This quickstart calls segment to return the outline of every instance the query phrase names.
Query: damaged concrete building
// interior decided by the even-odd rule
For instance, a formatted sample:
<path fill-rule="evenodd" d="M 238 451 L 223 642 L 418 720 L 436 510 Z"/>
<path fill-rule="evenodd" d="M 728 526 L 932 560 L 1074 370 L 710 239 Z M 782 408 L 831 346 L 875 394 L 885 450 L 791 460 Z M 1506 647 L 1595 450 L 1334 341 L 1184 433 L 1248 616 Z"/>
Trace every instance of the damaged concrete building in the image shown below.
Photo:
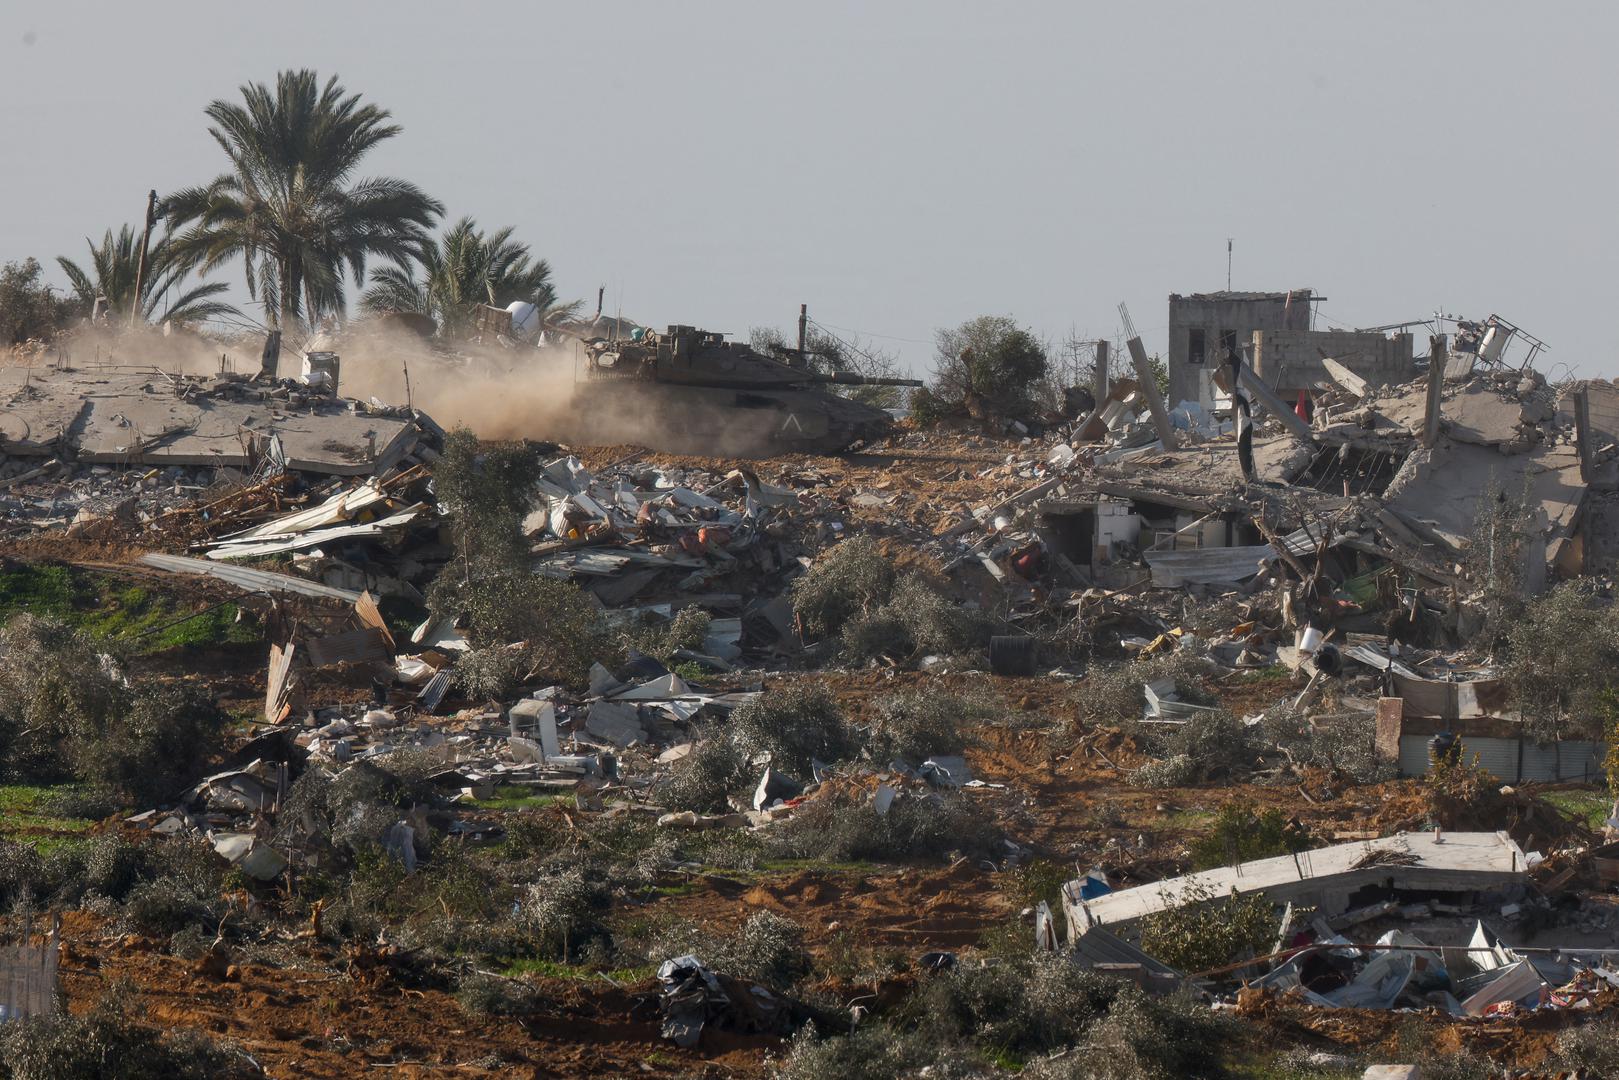
<path fill-rule="evenodd" d="M 1169 318 L 1167 367 L 1169 376 L 1168 399 L 1171 404 L 1190 400 L 1210 409 L 1216 403 L 1218 391 L 1213 382 L 1214 373 L 1229 353 L 1247 347 L 1255 331 L 1269 330 L 1310 331 L 1312 303 L 1318 299 L 1309 287 L 1281 292 L 1244 292 L 1224 291 L 1169 296 Z"/>

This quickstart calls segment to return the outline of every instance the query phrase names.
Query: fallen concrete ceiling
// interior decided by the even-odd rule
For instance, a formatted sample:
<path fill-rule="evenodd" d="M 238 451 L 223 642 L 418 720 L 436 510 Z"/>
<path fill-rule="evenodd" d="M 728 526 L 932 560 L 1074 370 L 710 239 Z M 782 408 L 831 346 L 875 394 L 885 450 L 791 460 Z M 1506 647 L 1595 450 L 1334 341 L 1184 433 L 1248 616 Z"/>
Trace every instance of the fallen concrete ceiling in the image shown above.
<path fill-rule="evenodd" d="M 277 437 L 289 469 L 333 475 L 367 475 L 377 471 L 378 462 L 401 457 L 416 440 L 417 423 L 410 415 L 384 416 L 353 412 L 341 400 L 312 398 L 294 404 L 287 392 L 229 377 L 206 379 L 178 377 L 150 371 L 57 371 L 46 369 L 0 369 L 0 450 L 19 457 L 68 453 L 87 463 L 249 468 L 253 463 L 255 442 Z"/>

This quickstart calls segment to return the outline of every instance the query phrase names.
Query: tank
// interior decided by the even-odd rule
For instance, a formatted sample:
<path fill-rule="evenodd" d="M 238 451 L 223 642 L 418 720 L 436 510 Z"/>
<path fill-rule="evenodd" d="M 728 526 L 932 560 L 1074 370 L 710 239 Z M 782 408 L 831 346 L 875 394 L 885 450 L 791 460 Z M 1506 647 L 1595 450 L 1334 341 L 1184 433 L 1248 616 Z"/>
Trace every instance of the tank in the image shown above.
<path fill-rule="evenodd" d="M 747 344 L 725 340 L 725 335 L 678 324 L 664 331 L 638 330 L 628 338 L 586 340 L 586 369 L 574 399 L 585 419 L 594 414 L 632 420 L 637 424 L 637 441 L 675 451 L 741 456 L 758 456 L 797 451 L 836 453 L 889 435 L 894 419 L 884 410 L 828 391 L 830 385 L 921 386 L 920 380 L 815 372 L 796 354 L 780 359 L 759 353 Z"/>

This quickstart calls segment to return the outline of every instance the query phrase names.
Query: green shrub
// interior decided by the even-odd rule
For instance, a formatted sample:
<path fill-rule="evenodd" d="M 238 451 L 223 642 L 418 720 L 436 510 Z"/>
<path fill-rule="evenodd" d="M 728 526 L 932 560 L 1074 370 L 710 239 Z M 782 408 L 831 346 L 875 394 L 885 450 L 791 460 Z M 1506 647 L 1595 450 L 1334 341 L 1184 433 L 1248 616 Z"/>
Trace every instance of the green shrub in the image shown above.
<path fill-rule="evenodd" d="M 60 622 L 24 614 L 12 617 L 0 631 L 0 761 L 7 776 L 20 780 L 57 781 L 72 778 L 76 756 L 91 749 L 120 722 L 129 699 L 119 671 L 104 658 L 88 636 Z"/>
<path fill-rule="evenodd" d="M 513 697 L 521 686 L 528 668 L 526 652 L 499 645 L 468 649 L 456 663 L 453 673 L 454 683 L 471 699 L 484 701 L 501 701 Z"/>
<path fill-rule="evenodd" d="M 64 1012 L 53 1016 L 25 1019 L 0 1026 L 0 1074 L 15 1080 L 182 1080 L 209 1080 L 262 1075 L 246 1056 L 214 1043 L 199 1033 L 181 1030 L 165 1036 L 160 1029 L 138 1021 L 127 1004 L 128 990 L 105 995 L 90 1011 L 79 1016 Z"/>
<path fill-rule="evenodd" d="M 1619 1077 L 1619 1024 L 1610 1017 L 1593 1017 L 1585 1022 L 1562 1031 L 1557 1037 L 1555 1059 L 1562 1067 L 1593 1077 Z"/>
<path fill-rule="evenodd" d="M 460 426 L 446 435 L 442 454 L 433 466 L 433 487 L 440 507 L 451 520 L 463 565 L 485 572 L 527 572 L 530 547 L 522 531 L 522 522 L 529 509 L 535 481 L 542 463 L 541 446 L 531 443 L 483 443 L 468 429 Z"/>
<path fill-rule="evenodd" d="M 222 895 L 224 871 L 209 842 L 201 837 L 173 837 L 160 844 L 151 844 L 151 853 L 142 852 L 147 861 L 140 882 L 130 888 L 124 905 L 123 920 L 128 927 L 142 933 L 167 936 L 197 923 L 205 927 L 216 927 L 226 909 Z"/>
<path fill-rule="evenodd" d="M 985 720 L 994 715 L 995 707 L 988 698 L 955 694 L 938 688 L 926 687 L 920 690 L 907 691 L 886 695 L 875 700 L 876 715 L 866 739 L 864 753 L 869 760 L 882 766 L 897 758 L 916 766 L 933 755 L 958 753 L 969 743 L 964 724 Z"/>
<path fill-rule="evenodd" d="M 712 621 L 712 616 L 700 607 L 688 606 L 676 613 L 672 619 L 664 619 L 648 614 L 647 621 L 624 635 L 625 643 L 636 651 L 669 665 L 676 651 L 702 652 Z"/>
<path fill-rule="evenodd" d="M 1502 675 L 1525 722 L 1525 735 L 1540 739 L 1604 739 L 1619 716 L 1615 671 L 1619 669 L 1619 608 L 1592 595 L 1587 581 L 1570 581 L 1558 585 L 1548 593 L 1528 602 L 1506 629 L 1507 660 Z"/>
<path fill-rule="evenodd" d="M 1213 704 L 1213 700 L 1200 686 L 1197 678 L 1208 670 L 1208 661 L 1183 650 L 1105 667 L 1094 665 L 1088 673 L 1079 702 L 1082 714 L 1089 723 L 1100 725 L 1129 725 L 1141 718 L 1146 704 L 1144 685 L 1165 678 L 1173 680 L 1180 700 L 1194 704 Z"/>
<path fill-rule="evenodd" d="M 664 928 L 649 944 L 646 955 L 648 961 L 657 963 L 678 955 L 693 954 L 714 970 L 729 975 L 758 982 L 784 994 L 812 971 L 811 956 L 804 944 L 805 929 L 795 921 L 768 911 L 752 914 L 735 932 L 716 933 L 705 925 L 689 922 L 680 922 Z"/>
<path fill-rule="evenodd" d="M 1162 760 L 1139 768 L 1130 775 L 1131 782 L 1147 787 L 1172 787 L 1185 786 L 1254 767 L 1265 749 L 1254 728 L 1223 710 L 1200 713 L 1182 724 L 1171 726 L 1139 725 L 1137 730 L 1144 735 L 1151 748 L 1162 756 Z"/>
<path fill-rule="evenodd" d="M 538 1011 L 539 996 L 531 985 L 521 980 L 474 972 L 460 978 L 455 996 L 459 1005 L 469 1013 L 482 1016 L 500 1016 L 523 1015 Z"/>
<path fill-rule="evenodd" d="M 808 779 L 814 759 L 829 764 L 848 759 L 854 752 L 853 734 L 834 698 L 822 687 L 798 683 L 765 694 L 737 708 L 731 715 L 728 728 L 732 743 L 746 760 L 763 753 L 771 754 L 773 767 L 790 775 Z"/>
<path fill-rule="evenodd" d="M 1221 806 L 1211 832 L 1193 842 L 1191 849 L 1195 869 L 1202 870 L 1306 850 L 1311 842 L 1308 833 L 1292 826 L 1281 810 L 1270 808 L 1261 811 L 1249 804 L 1231 802 Z"/>
<path fill-rule="evenodd" d="M 958 655 L 987 646 L 992 626 L 984 616 L 958 606 L 919 574 L 906 572 L 898 577 L 889 599 L 878 608 L 863 611 L 850 618 L 842 630 L 842 656 L 851 662 L 863 662 L 883 657 L 902 661 L 925 655 Z"/>
<path fill-rule="evenodd" d="M 669 778 L 658 788 L 656 797 L 667 807 L 677 810 L 689 810 L 701 813 L 722 813 L 728 810 L 727 795 L 744 787 L 751 781 L 743 757 L 724 734 L 711 731 L 699 737 L 688 755 L 675 765 Z"/>
<path fill-rule="evenodd" d="M 1140 923 L 1141 948 L 1150 955 L 1186 973 L 1195 974 L 1249 957 L 1268 953 L 1281 927 L 1274 905 L 1263 894 L 1217 897 L 1210 893 L 1194 891 L 1176 898 L 1176 903 L 1145 916 Z"/>
<path fill-rule="evenodd" d="M 893 565 L 878 549 L 876 542 L 868 536 L 860 535 L 843 541 L 820 556 L 805 573 L 793 582 L 791 592 L 794 608 L 802 620 L 806 634 L 814 638 L 835 637 L 852 617 L 885 604 L 892 593 L 895 577 Z"/>
<path fill-rule="evenodd" d="M 599 661 L 612 667 L 622 649 L 595 600 L 569 582 L 522 571 L 474 571 L 467 575 L 458 574 L 452 564 L 434 581 L 428 595 L 430 609 L 439 617 L 458 615 L 466 618 L 469 638 L 475 649 L 487 649 L 522 642 L 527 644 L 521 654 L 527 674 L 536 679 L 578 687 L 587 684 L 590 664 Z"/>
<path fill-rule="evenodd" d="M 520 902 L 519 923 L 530 935 L 535 955 L 565 961 L 578 956 L 590 941 L 605 936 L 606 930 L 600 920 L 600 913 L 608 898 L 603 889 L 587 880 L 582 868 L 574 867 L 545 876 L 526 887 Z"/>
<path fill-rule="evenodd" d="M 138 806 L 173 800 L 193 781 L 216 750 L 230 719 L 200 687 L 144 684 L 137 687 L 127 705 L 127 711 L 98 735 L 86 738 L 72 750 L 76 776 L 91 783 L 120 790 Z"/>
<path fill-rule="evenodd" d="M 892 1080 L 897 1077 L 942 1076 L 938 1069 L 958 1060 L 962 1055 L 954 1047 L 937 1042 L 920 1031 L 897 1029 L 874 1023 L 860 1028 L 851 1035 L 827 1038 L 820 1037 L 814 1025 L 806 1025 L 790 1040 L 786 1057 L 775 1073 L 777 1080 Z"/>
<path fill-rule="evenodd" d="M 767 842 L 783 856 L 836 862 L 859 861 L 938 860 L 957 854 L 984 860 L 1003 856 L 1002 832 L 963 795 L 896 798 L 886 815 L 879 815 L 869 802 L 829 798 L 813 799 L 767 833 Z"/>

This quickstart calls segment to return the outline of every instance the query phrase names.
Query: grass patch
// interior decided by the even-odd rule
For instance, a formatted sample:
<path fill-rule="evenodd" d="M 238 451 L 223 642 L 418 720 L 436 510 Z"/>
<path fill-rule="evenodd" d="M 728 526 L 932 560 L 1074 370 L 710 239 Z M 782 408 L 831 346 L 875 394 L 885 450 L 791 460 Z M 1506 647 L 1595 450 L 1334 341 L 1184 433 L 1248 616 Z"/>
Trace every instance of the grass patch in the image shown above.
<path fill-rule="evenodd" d="M 566 801 L 572 803 L 572 796 L 554 795 L 538 795 L 530 788 L 519 785 L 504 785 L 497 787 L 493 798 L 478 800 L 475 804 L 478 809 L 512 811 L 541 808 Z"/>
<path fill-rule="evenodd" d="M 55 849 L 75 846 L 88 840 L 85 834 L 95 822 L 86 818 L 63 816 L 53 812 L 53 802 L 57 796 L 74 790 L 73 785 L 48 786 L 10 785 L 0 787 L 0 839 L 26 844 L 45 854 Z"/>
<path fill-rule="evenodd" d="M 542 978 L 578 981 L 588 981 L 603 975 L 615 982 L 622 983 L 636 983 L 651 977 L 658 966 L 652 963 L 609 970 L 603 970 L 587 965 L 575 965 L 547 959 L 527 958 L 514 961 L 504 967 L 500 974 L 513 978 L 536 976 Z"/>
<path fill-rule="evenodd" d="M 1214 810 L 1194 808 L 1181 808 L 1168 812 L 1165 816 L 1161 828 L 1190 831 L 1203 831 L 1212 825 L 1218 816 Z"/>
<path fill-rule="evenodd" d="M 236 604 L 226 603 L 187 618 L 194 609 L 176 602 L 174 597 L 110 575 L 101 575 L 63 564 L 7 562 L 0 566 L 0 622 L 24 613 L 55 619 L 99 638 L 117 641 L 139 654 L 151 654 L 179 648 L 261 643 L 264 635 L 256 620 L 244 617 Z"/>
<path fill-rule="evenodd" d="M 1281 663 L 1264 667 L 1242 671 L 1233 676 L 1222 680 L 1222 685 L 1239 687 L 1262 686 L 1289 684 L 1293 681 L 1294 673 Z"/>
<path fill-rule="evenodd" d="M 1600 831 L 1610 812 L 1614 800 L 1600 787 L 1582 789 L 1564 789 L 1542 792 L 1542 798 L 1560 811 L 1595 831 Z"/>

